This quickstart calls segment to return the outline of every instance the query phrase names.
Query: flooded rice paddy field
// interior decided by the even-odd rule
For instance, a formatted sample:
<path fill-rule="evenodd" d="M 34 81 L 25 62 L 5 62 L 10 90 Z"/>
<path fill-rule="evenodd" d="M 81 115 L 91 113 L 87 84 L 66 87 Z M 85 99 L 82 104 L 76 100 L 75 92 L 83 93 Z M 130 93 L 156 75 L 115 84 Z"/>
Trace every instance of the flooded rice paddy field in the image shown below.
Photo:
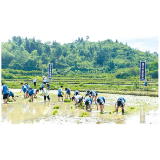
<path fill-rule="evenodd" d="M 92 107 L 92 111 L 88 111 L 84 108 L 79 107 L 75 107 L 75 102 L 61 102 L 63 101 L 58 102 L 57 91 L 49 91 L 51 100 L 51 102 L 44 103 L 43 96 L 39 95 L 42 93 L 37 94 L 38 98 L 34 98 L 34 102 L 28 102 L 29 98 L 25 99 L 23 97 L 23 93 L 19 93 L 20 89 L 11 89 L 17 97 L 15 97 L 17 101 L 15 102 L 11 102 L 7 104 L 3 104 L 2 96 L 1 99 L 1 121 L 4 125 L 5 123 L 10 124 L 44 124 L 48 123 L 55 124 L 159 124 L 159 114 L 158 97 L 138 96 L 129 95 L 107 94 L 104 93 L 97 96 L 104 96 L 106 101 L 104 109 L 105 113 L 103 114 L 100 113 L 100 107 L 97 112 L 95 102 L 93 102 Z M 115 111 L 114 105 L 116 101 L 119 96 L 123 96 L 126 100 L 125 111 L 124 116 L 122 113 L 120 108 L 118 113 L 113 112 Z M 54 109 L 55 106 L 59 106 L 59 109 Z M 84 96 L 84 93 L 80 92 L 83 94 L 80 94 Z M 133 109 L 129 108 L 132 107 Z M 73 95 L 73 93 L 70 94 Z"/>

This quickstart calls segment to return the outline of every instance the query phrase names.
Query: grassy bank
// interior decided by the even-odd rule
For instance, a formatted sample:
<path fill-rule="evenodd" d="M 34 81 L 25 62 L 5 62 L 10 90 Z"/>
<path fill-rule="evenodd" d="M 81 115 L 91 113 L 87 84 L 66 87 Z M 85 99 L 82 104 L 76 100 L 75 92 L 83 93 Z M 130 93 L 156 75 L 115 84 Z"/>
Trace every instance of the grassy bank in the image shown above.
<path fill-rule="evenodd" d="M 139 86 L 134 84 L 132 85 L 122 86 L 118 84 L 116 85 L 117 84 L 111 85 L 113 84 L 105 85 L 98 85 L 94 84 L 89 85 L 81 83 L 76 84 L 72 84 L 65 82 L 52 82 L 52 85 L 50 82 L 50 89 L 53 90 L 57 90 L 61 85 L 65 86 L 63 88 L 64 90 L 67 86 L 68 87 L 73 91 L 77 90 L 85 92 L 85 91 L 89 89 L 90 90 L 94 90 L 100 93 L 118 94 L 132 95 L 143 96 L 151 96 L 158 97 L 158 88 L 157 84 L 154 84 L 154 83 L 148 87 L 148 91 L 147 88 L 144 91 L 143 88 L 145 86 L 141 85 L 139 89 Z M 25 83 L 28 82 L 32 88 L 35 88 L 33 84 L 33 82 L 29 81 L 19 80 L 15 80 L 9 81 L 5 80 L 5 81 L 3 80 L 8 87 L 10 88 L 17 89 L 21 89 L 21 82 Z M 42 83 L 38 81 L 36 87 L 37 88 L 39 88 Z"/>
<path fill-rule="evenodd" d="M 100 93 L 123 94 L 131 95 L 144 96 L 154 96 L 158 97 L 158 79 L 154 79 L 150 77 L 146 77 L 146 79 L 150 80 L 148 82 L 148 89 L 143 90 L 144 85 L 144 81 L 140 81 L 140 87 L 139 84 L 139 77 L 135 76 L 129 77 L 123 79 L 119 78 L 116 78 L 116 76 L 117 75 L 109 73 L 97 74 L 90 73 L 92 74 L 81 74 L 83 75 L 77 74 L 71 75 L 69 74 L 65 76 L 66 75 L 53 75 L 52 82 L 52 84 L 50 79 L 50 89 L 53 90 L 57 90 L 61 85 L 65 86 L 63 88 L 64 90 L 68 86 L 72 91 L 76 90 L 83 91 L 90 90 L 94 90 Z M 29 83 L 29 85 L 34 89 L 33 80 L 35 77 L 37 80 L 37 87 L 35 88 L 39 88 L 43 81 L 39 71 L 32 71 L 9 70 L 2 70 L 5 75 L 9 74 L 8 75 L 8 79 L 7 76 L 2 78 L 2 82 L 6 82 L 4 83 L 10 88 L 17 89 L 21 89 L 21 83 Z M 47 75 L 46 72 L 45 75 Z M 8 71 L 9 73 L 6 72 Z M 38 74 L 40 75 L 35 75 Z"/>

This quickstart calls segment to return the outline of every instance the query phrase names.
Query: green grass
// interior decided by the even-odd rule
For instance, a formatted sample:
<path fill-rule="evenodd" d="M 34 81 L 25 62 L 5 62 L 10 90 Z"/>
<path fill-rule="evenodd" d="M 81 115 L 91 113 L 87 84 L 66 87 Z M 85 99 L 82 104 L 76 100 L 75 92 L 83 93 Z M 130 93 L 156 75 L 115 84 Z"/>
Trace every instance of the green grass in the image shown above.
<path fill-rule="evenodd" d="M 135 107 L 129 107 L 129 109 L 135 109 Z"/>
<path fill-rule="evenodd" d="M 78 106 L 79 107 L 82 109 L 84 106 L 85 105 L 83 101 L 81 105 L 80 103 Z"/>
<path fill-rule="evenodd" d="M 63 85 L 63 88 L 69 87 L 72 91 L 74 91 L 78 89 L 80 91 L 84 91 L 84 92 L 89 89 L 92 90 L 96 90 L 97 92 L 115 94 L 138 95 L 136 96 L 151 96 L 158 97 L 158 79 L 149 79 L 149 83 L 148 90 L 147 89 L 143 90 L 144 85 L 144 81 L 140 81 L 140 90 L 139 88 L 139 84 L 138 77 L 129 77 L 129 79 L 120 79 L 116 78 L 113 76 L 108 76 L 111 74 L 103 74 L 103 76 L 97 75 L 80 75 L 72 76 L 67 77 L 62 75 L 62 77 L 56 76 L 53 81 L 52 84 L 50 82 L 50 89 L 52 90 L 56 90 L 60 88 L 60 85 Z M 12 88 L 21 89 L 21 87 L 20 83 L 22 82 L 24 83 L 28 82 L 32 88 L 35 88 L 33 84 L 33 80 L 34 76 L 30 76 L 29 75 L 27 79 L 21 79 L 21 78 L 17 76 L 17 79 L 2 79 L 2 81 L 9 87 L 7 88 Z M 37 81 L 37 85 L 36 90 L 37 89 L 39 89 L 42 82 L 42 77 L 38 76 L 36 76 Z M 92 85 L 86 85 L 90 83 Z M 122 85 L 128 85 L 126 86 L 120 86 Z M 102 84 L 103 85 L 98 85 L 98 84 Z M 54 87 L 57 86 L 57 88 Z M 78 83 L 76 84 L 73 83 Z"/>
<path fill-rule="evenodd" d="M 69 99 L 65 99 L 64 102 L 71 102 L 73 101 Z"/>
<path fill-rule="evenodd" d="M 9 102 L 13 102 L 15 101 L 9 98 L 8 99 L 7 101 Z"/>
<path fill-rule="evenodd" d="M 56 106 L 52 109 L 59 109 L 59 106 Z"/>
<path fill-rule="evenodd" d="M 58 110 L 55 110 L 53 113 L 53 115 L 56 115 L 58 112 Z"/>
<path fill-rule="evenodd" d="M 84 117 L 88 115 L 88 113 L 87 112 L 83 112 L 79 117 Z"/>

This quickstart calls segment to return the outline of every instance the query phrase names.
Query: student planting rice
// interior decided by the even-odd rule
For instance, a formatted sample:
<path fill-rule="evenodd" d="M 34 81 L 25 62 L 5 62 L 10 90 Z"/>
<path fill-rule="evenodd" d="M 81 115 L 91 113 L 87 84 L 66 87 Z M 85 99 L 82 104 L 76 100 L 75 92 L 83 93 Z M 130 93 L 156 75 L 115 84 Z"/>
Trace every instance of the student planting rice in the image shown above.
<path fill-rule="evenodd" d="M 23 86 L 23 83 L 21 83 L 22 89 L 20 92 L 23 91 L 24 93 L 24 98 L 26 98 L 27 88 L 24 84 Z"/>
<path fill-rule="evenodd" d="M 42 90 L 42 95 L 41 93 L 42 97 L 44 94 L 44 102 L 46 102 L 46 96 L 50 103 L 49 93 L 47 89 L 42 87 L 42 88 L 39 89 Z"/>
<path fill-rule="evenodd" d="M 84 102 L 86 107 L 86 111 L 89 107 L 91 111 L 92 110 L 91 107 L 92 103 L 92 99 L 90 97 L 86 97 L 88 98 L 85 98 Z"/>
<path fill-rule="evenodd" d="M 27 82 L 25 85 L 27 89 L 26 96 L 26 97 L 30 96 L 28 95 L 29 93 L 29 86 Z"/>
<path fill-rule="evenodd" d="M 74 96 L 79 95 L 80 95 L 80 93 L 77 89 L 74 93 Z"/>
<path fill-rule="evenodd" d="M 6 87 L 5 83 L 2 83 L 1 91 L 3 95 L 4 104 L 5 103 L 7 103 L 7 98 L 9 94 L 9 90 L 7 86 Z"/>
<path fill-rule="evenodd" d="M 12 96 L 12 98 L 15 102 L 16 100 L 14 97 L 14 93 L 11 91 L 9 91 L 9 97 Z"/>
<path fill-rule="evenodd" d="M 68 100 L 68 95 L 71 100 L 70 95 L 70 88 L 68 87 L 66 88 L 65 89 L 66 93 L 65 94 L 65 98 L 66 100 L 66 96 Z"/>
<path fill-rule="evenodd" d="M 41 87 L 45 88 L 44 87 L 44 83 L 45 85 L 44 81 L 41 85 Z"/>
<path fill-rule="evenodd" d="M 118 112 L 118 108 L 121 107 L 122 111 L 123 114 L 124 112 L 124 108 L 126 100 L 122 97 L 119 97 L 116 102 L 115 105 L 115 112 Z M 116 106 L 117 106 L 117 107 L 116 108 Z"/>
<path fill-rule="evenodd" d="M 98 110 L 98 104 L 100 105 L 100 109 L 103 112 L 103 109 L 104 109 L 105 98 L 104 97 L 98 97 L 96 101 L 97 110 Z M 99 103 L 97 104 L 97 103 Z"/>
<path fill-rule="evenodd" d="M 63 86 L 61 86 L 58 90 L 58 101 L 60 101 L 60 97 L 62 97 L 62 102 L 63 100 L 63 95 L 61 94 L 64 94 L 62 90 Z"/>
<path fill-rule="evenodd" d="M 46 83 L 47 87 L 47 91 L 48 89 L 49 91 L 50 87 L 49 83 Z"/>
<path fill-rule="evenodd" d="M 87 90 L 85 94 L 85 97 L 83 98 L 86 98 L 86 96 L 89 96 L 91 91 L 89 90 Z"/>
<path fill-rule="evenodd" d="M 46 84 L 46 78 L 47 77 L 43 76 L 43 83 Z"/>
<path fill-rule="evenodd" d="M 36 93 L 40 91 L 37 89 L 32 89 L 34 90 L 30 90 L 29 93 L 30 99 L 32 103 L 33 101 L 33 94 L 34 96 L 35 97 L 37 98 L 36 94 L 38 94 Z"/>
<path fill-rule="evenodd" d="M 49 78 L 47 76 L 46 81 L 46 83 L 49 83 Z"/>
<path fill-rule="evenodd" d="M 91 91 L 89 96 L 92 97 L 92 102 L 94 97 L 96 98 L 94 99 L 96 103 L 97 95 L 99 94 L 95 91 Z"/>
<path fill-rule="evenodd" d="M 75 104 L 76 106 L 79 102 L 80 104 L 81 105 L 83 101 L 83 97 L 80 95 L 76 95 L 78 96 L 73 96 L 72 98 L 72 102 L 73 100 L 77 103 Z"/>

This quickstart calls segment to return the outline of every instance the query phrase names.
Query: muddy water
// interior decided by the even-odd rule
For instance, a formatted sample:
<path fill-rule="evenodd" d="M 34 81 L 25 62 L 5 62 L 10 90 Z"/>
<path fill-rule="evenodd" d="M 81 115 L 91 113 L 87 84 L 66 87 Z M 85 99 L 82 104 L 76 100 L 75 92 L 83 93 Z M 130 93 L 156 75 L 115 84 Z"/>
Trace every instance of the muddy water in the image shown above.
<path fill-rule="evenodd" d="M 1 96 L 1 121 L 4 125 L 5 123 L 10 124 L 43 124 L 47 123 L 56 124 L 67 124 L 65 123 L 72 124 L 155 124 L 159 123 L 159 117 L 158 98 L 156 97 L 141 96 L 125 95 L 122 96 L 126 99 L 125 113 L 123 116 L 120 108 L 118 113 L 114 113 L 114 106 L 115 102 L 120 95 L 114 94 L 99 94 L 99 96 L 104 96 L 106 100 L 104 109 L 105 113 L 100 115 L 100 110 L 96 111 L 96 107 L 94 101 L 93 103 L 91 112 L 74 106 L 74 102 L 69 103 L 67 102 L 57 102 L 57 91 L 50 91 L 51 102 L 43 103 L 43 97 L 38 94 L 38 98 L 33 100 L 35 102 L 28 102 L 29 98 L 25 99 L 24 100 L 22 92 L 20 95 L 19 90 L 12 90 L 15 94 L 17 102 L 11 102 L 8 104 L 3 104 Z M 57 110 L 57 114 L 53 116 L 53 111 Z M 80 117 L 84 112 L 86 113 L 85 117 Z M 59 109 L 55 109 L 54 110 L 54 106 L 59 106 Z M 130 109 L 129 107 L 134 107 L 134 109 Z M 81 94 L 84 95 L 84 93 Z"/>

